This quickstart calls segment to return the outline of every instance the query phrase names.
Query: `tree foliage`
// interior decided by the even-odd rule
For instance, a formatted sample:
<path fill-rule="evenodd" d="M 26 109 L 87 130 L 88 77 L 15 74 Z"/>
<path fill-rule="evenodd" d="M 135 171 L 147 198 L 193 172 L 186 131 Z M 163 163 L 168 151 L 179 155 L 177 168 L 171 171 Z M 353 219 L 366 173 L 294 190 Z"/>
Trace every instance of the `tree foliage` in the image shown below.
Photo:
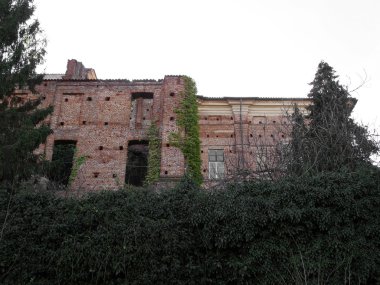
<path fill-rule="evenodd" d="M 181 100 L 178 107 L 175 111 L 177 115 L 176 122 L 179 129 L 177 133 L 171 133 L 171 139 L 172 143 L 181 150 L 184 156 L 185 162 L 186 174 L 198 184 L 201 184 L 203 179 L 201 172 L 200 144 L 199 123 L 198 106 L 196 94 L 197 94 L 197 90 L 195 82 L 190 77 L 184 76 L 184 91 L 180 94 Z"/>
<path fill-rule="evenodd" d="M 34 85 L 42 81 L 42 75 L 37 75 L 35 70 L 38 64 L 42 63 L 45 52 L 45 41 L 42 36 L 38 21 L 32 18 L 34 10 L 33 0 L 0 0 L 0 98 L 1 102 L 0 111 L 0 182 L 12 183 L 29 177 L 37 169 L 36 158 L 32 152 L 44 141 L 51 130 L 41 122 L 52 110 L 51 108 L 43 109 L 36 109 L 40 102 L 38 98 L 32 101 L 24 103 L 16 96 L 11 95 L 16 87 L 20 89 L 27 87 L 34 92 Z"/>
<path fill-rule="evenodd" d="M 39 100 L 27 103 L 20 107 L 9 107 L 7 102 L 3 102 L 0 106 L 0 181 L 14 182 L 28 178 L 32 174 L 37 171 L 39 165 L 35 164 L 38 158 L 32 153 L 41 143 L 45 141 L 47 136 L 51 131 L 49 127 L 43 124 L 38 127 L 35 126 L 40 122 L 51 112 L 51 108 L 43 109 L 35 109 L 39 102 Z"/>
<path fill-rule="evenodd" d="M 331 171 L 341 168 L 347 168 L 352 170 L 362 164 L 369 164 L 371 161 L 371 156 L 379 151 L 379 147 L 374 138 L 365 126 L 358 125 L 350 116 L 357 100 L 351 97 L 346 87 L 342 86 L 339 82 L 334 70 L 327 63 L 322 61 L 318 66 L 318 70 L 312 83 L 312 88 L 308 96 L 313 101 L 307 108 L 308 113 L 305 117 L 296 109 L 292 118 L 293 124 L 291 148 L 291 159 L 289 168 L 293 173 L 297 173 Z"/>
<path fill-rule="evenodd" d="M 41 31 L 38 20 L 32 18 L 35 8 L 33 4 L 33 0 L 0 0 L 0 99 L 11 94 L 16 86 L 22 87 L 27 86 L 34 91 L 34 86 L 42 80 L 42 75 L 37 75 L 35 70 L 37 66 L 43 62 L 43 57 L 45 54 L 45 40 L 41 35 Z"/>

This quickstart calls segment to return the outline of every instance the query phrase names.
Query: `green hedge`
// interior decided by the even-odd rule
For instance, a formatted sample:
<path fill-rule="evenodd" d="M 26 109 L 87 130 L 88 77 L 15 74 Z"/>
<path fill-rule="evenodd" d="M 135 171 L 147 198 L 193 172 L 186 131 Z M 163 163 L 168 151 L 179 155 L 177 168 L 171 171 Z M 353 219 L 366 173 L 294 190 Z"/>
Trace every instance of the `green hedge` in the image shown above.
<path fill-rule="evenodd" d="M 200 190 L 189 181 L 185 181 L 175 189 L 170 189 L 157 193 L 145 189 L 125 190 L 93 194 L 81 200 L 58 198 L 50 194 L 21 192 L 12 197 L 11 207 L 0 245 L 0 284 L 7 284 L 343 284 L 376 283 L 380 266 L 380 177 L 378 169 L 351 173 L 328 173 L 314 177 L 290 178 L 274 183 L 266 182 L 231 185 L 223 190 Z M 9 197 L 5 191 L 0 191 L 0 221 L 4 221 Z"/>

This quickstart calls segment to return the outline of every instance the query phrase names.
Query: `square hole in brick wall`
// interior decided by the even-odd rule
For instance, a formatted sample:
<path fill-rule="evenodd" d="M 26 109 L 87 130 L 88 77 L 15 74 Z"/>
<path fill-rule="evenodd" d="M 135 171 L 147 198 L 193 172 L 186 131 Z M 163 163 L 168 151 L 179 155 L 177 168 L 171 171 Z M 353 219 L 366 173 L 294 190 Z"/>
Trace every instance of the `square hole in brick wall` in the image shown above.
<path fill-rule="evenodd" d="M 105 101 L 110 101 L 110 97 L 105 97 Z"/>
<path fill-rule="evenodd" d="M 87 97 L 86 101 L 87 100 L 88 101 L 92 101 L 92 97 Z"/>

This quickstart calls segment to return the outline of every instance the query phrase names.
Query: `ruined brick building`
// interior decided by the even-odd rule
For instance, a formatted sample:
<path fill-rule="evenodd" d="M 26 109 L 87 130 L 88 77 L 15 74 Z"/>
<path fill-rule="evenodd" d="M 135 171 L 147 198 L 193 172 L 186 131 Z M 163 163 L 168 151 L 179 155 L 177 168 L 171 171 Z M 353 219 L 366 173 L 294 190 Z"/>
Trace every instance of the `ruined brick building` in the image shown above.
<path fill-rule="evenodd" d="M 156 123 L 160 130 L 161 146 L 161 163 L 160 174 L 162 181 L 181 177 L 184 172 L 184 159 L 179 149 L 170 145 L 169 134 L 176 130 L 176 115 L 174 111 L 181 98 L 180 94 L 184 87 L 184 80 L 182 76 L 167 75 L 161 80 L 105 80 L 97 79 L 95 71 L 84 67 L 81 63 L 75 60 L 69 60 L 65 74 L 48 74 L 37 90 L 42 99 L 42 106 L 54 105 L 54 113 L 47 118 L 53 131 L 46 141 L 36 152 L 44 155 L 48 159 L 54 159 L 56 148 L 61 145 L 75 145 L 75 152 L 72 156 L 85 158 L 71 186 L 75 188 L 90 189 L 116 188 L 126 183 L 141 185 L 146 171 L 146 157 L 148 149 L 147 129 L 152 122 Z M 262 152 L 274 141 L 287 141 L 287 135 L 282 127 L 287 124 L 284 110 L 290 109 L 295 102 L 302 108 L 310 102 L 306 99 L 288 98 L 235 97 L 211 98 L 199 96 L 198 103 L 201 146 L 202 170 L 205 180 L 222 178 L 233 174 L 236 170 L 247 169 L 253 171 L 260 171 L 259 161 L 263 161 Z M 18 96 L 30 96 L 30 93 L 18 90 Z"/>

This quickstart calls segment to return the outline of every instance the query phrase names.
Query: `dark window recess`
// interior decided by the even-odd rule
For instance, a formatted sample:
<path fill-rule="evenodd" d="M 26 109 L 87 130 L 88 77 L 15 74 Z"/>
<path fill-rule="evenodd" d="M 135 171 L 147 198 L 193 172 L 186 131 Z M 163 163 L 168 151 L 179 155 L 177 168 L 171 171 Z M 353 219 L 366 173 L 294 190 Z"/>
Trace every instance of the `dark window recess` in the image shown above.
<path fill-rule="evenodd" d="M 98 148 L 99 150 L 103 150 L 103 146 L 99 146 Z"/>
<path fill-rule="evenodd" d="M 253 137 L 253 134 L 250 134 L 250 137 Z"/>
<path fill-rule="evenodd" d="M 123 150 L 124 149 L 123 146 L 119 146 L 119 150 Z"/>
<path fill-rule="evenodd" d="M 166 176 L 168 173 L 168 171 L 163 172 L 165 173 Z"/>
<path fill-rule="evenodd" d="M 175 95 L 174 91 L 173 93 L 172 91 L 170 94 L 171 97 L 174 97 Z"/>
<path fill-rule="evenodd" d="M 153 93 L 149 92 L 135 92 L 130 96 L 132 96 L 132 100 L 139 99 L 137 98 L 149 99 L 153 99 Z"/>
<path fill-rule="evenodd" d="M 82 124 L 85 125 L 86 125 L 86 121 L 82 121 Z"/>
<path fill-rule="evenodd" d="M 60 125 L 63 126 L 64 126 L 64 122 L 60 122 Z"/>
<path fill-rule="evenodd" d="M 94 172 L 93 174 L 94 178 L 97 178 L 99 176 L 99 172 Z"/>
<path fill-rule="evenodd" d="M 166 147 L 170 147 L 170 144 L 166 144 Z"/>
<path fill-rule="evenodd" d="M 68 185 L 70 175 L 72 170 L 74 154 L 76 146 L 76 141 L 70 140 L 58 140 L 54 142 L 52 161 L 48 173 L 48 178 L 51 180 L 64 185 Z"/>
<path fill-rule="evenodd" d="M 65 98 L 64 101 L 67 102 L 68 102 L 68 98 Z"/>
<path fill-rule="evenodd" d="M 92 101 L 92 97 L 87 97 L 86 101 L 87 100 L 88 101 Z"/>
<path fill-rule="evenodd" d="M 110 101 L 110 97 L 105 97 L 105 101 Z"/>
<path fill-rule="evenodd" d="M 114 173 L 112 176 L 113 178 L 117 178 L 117 174 Z"/>
<path fill-rule="evenodd" d="M 170 117 L 170 121 L 173 121 L 174 119 L 174 117 Z"/>
<path fill-rule="evenodd" d="M 106 127 L 109 123 L 108 122 L 104 122 L 104 124 Z"/>
<path fill-rule="evenodd" d="M 148 155 L 149 152 L 148 147 L 148 141 L 130 141 L 128 144 L 128 155 L 126 168 L 125 183 L 136 186 L 142 186 L 145 179 L 147 173 Z"/>
<path fill-rule="evenodd" d="M 46 98 L 46 96 L 44 96 L 43 95 L 42 100 L 45 100 Z"/>

